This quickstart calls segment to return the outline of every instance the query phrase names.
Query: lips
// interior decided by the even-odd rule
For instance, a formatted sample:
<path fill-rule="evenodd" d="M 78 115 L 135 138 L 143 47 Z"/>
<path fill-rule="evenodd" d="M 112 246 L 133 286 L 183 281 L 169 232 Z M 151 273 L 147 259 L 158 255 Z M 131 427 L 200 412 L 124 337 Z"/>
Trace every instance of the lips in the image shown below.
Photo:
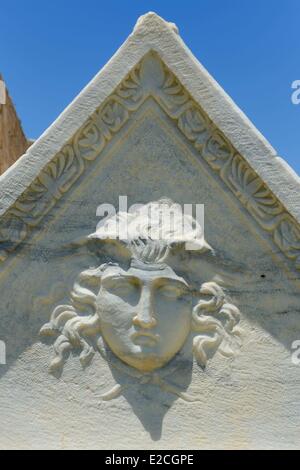
<path fill-rule="evenodd" d="M 144 331 L 140 331 L 135 333 L 132 335 L 132 340 L 134 344 L 144 346 L 152 346 L 156 345 L 159 339 L 159 335 L 157 335 Z"/>

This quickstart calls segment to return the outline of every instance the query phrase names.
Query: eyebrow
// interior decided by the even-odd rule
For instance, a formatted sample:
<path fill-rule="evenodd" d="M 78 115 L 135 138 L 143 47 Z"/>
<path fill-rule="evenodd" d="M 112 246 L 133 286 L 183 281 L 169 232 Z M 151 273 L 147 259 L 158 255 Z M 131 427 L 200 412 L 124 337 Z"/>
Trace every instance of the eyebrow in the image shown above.
<path fill-rule="evenodd" d="M 179 286 L 182 287 L 187 288 L 185 289 L 189 290 L 189 286 L 188 285 L 185 281 L 178 279 L 176 279 L 168 277 L 160 277 L 159 280 L 160 281 L 171 283 Z"/>
<path fill-rule="evenodd" d="M 102 278 L 102 282 L 111 281 L 109 280 L 114 280 L 119 281 L 117 280 L 125 279 L 133 282 L 137 284 L 141 284 L 142 283 L 140 278 L 136 276 L 130 274 L 124 273 L 120 273 L 116 274 L 112 274 Z M 192 290 L 188 284 L 183 280 L 166 276 L 164 277 L 160 277 L 157 279 L 154 278 L 152 282 L 154 283 L 163 281 L 165 283 L 170 283 L 174 285 L 176 285 L 188 291 L 192 291 Z"/>
<path fill-rule="evenodd" d="M 102 278 L 102 282 L 104 282 L 107 280 L 117 280 L 126 278 L 126 280 L 131 280 L 135 282 L 140 283 L 140 279 L 138 277 L 124 273 L 125 274 L 115 274 L 107 275 L 107 276 Z"/>

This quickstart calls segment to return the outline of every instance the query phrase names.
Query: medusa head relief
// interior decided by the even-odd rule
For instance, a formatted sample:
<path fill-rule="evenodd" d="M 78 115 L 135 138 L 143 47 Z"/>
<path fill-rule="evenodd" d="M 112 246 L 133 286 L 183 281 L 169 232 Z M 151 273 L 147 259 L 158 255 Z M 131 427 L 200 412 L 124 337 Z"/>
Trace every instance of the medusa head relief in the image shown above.
<path fill-rule="evenodd" d="M 215 280 L 208 280 L 197 287 L 191 281 L 182 261 L 185 253 L 192 257 L 194 253 L 201 260 L 201 253 L 212 252 L 212 248 L 204 241 L 202 228 L 196 220 L 182 213 L 181 208 L 168 199 L 143 205 L 131 213 L 119 213 L 107 221 L 93 234 L 86 241 L 99 251 L 105 253 L 105 262 L 81 273 L 71 292 L 69 305 L 61 305 L 55 308 L 48 323 L 41 330 L 41 334 L 55 336 L 54 349 L 55 354 L 50 366 L 52 372 L 62 369 L 72 348 L 80 351 L 80 362 L 85 368 L 97 353 L 130 376 L 158 384 L 167 391 L 186 398 L 185 394 L 168 384 L 162 377 L 166 377 L 176 361 L 180 363 L 186 343 L 192 344 L 192 355 L 200 367 L 205 368 L 208 360 L 217 352 L 226 357 L 232 356 L 238 351 L 241 341 L 241 332 L 238 326 L 240 315 L 239 310 L 228 300 L 224 290 Z M 122 387 L 118 386 L 110 393 L 102 396 L 106 399 L 114 398 L 122 393 Z"/>

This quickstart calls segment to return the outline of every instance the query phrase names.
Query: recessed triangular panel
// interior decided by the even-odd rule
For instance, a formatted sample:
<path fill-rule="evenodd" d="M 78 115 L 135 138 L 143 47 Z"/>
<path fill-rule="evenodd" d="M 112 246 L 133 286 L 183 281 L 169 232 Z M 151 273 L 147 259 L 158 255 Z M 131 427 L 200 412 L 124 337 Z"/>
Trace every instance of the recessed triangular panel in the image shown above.
<path fill-rule="evenodd" d="M 0 439 L 0 447 L 101 448 L 153 448 L 155 440 L 160 448 L 235 448 L 286 447 L 299 441 L 299 429 L 290 417 L 299 392 L 297 342 L 300 337 L 299 318 L 300 221 L 299 180 L 184 45 L 175 26 L 150 13 L 139 20 L 134 31 L 112 59 L 57 120 L 13 167 L 0 178 L 0 239 L 1 285 L 0 340 L 6 354 L 0 369 L 0 393 L 4 398 L 0 416 L 7 429 Z M 204 207 L 200 227 L 192 212 L 182 216 L 181 208 Z M 174 439 L 174 428 L 185 435 L 185 441 Z M 158 208 L 162 217 L 158 219 L 150 211 Z M 285 435 L 278 437 L 277 428 L 285 429 Z M 117 212 L 105 218 L 113 206 Z M 168 209 L 172 208 L 172 219 L 168 219 Z M 188 229 L 180 231 L 182 221 Z"/>

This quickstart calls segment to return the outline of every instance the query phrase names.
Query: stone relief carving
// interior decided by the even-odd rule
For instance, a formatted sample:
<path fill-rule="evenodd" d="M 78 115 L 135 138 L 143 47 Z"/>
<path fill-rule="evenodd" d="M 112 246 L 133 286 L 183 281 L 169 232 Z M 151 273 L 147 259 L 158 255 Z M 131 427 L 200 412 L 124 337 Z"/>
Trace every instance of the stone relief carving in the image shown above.
<path fill-rule="evenodd" d="M 0 233 L 0 261 L 4 261 L 15 248 L 22 243 L 31 231 L 80 177 L 88 165 L 99 156 L 106 145 L 150 95 L 154 97 L 170 118 L 176 122 L 180 130 L 199 153 L 199 159 L 203 160 L 210 167 L 211 171 L 217 174 L 255 219 L 261 229 L 289 261 L 290 267 L 300 271 L 300 227 L 265 184 L 196 103 L 174 75 L 162 62 L 155 53 L 149 53 L 144 58 L 118 87 L 112 95 L 90 118 L 74 137 L 41 173 L 31 186 L 8 212 L 1 218 Z"/>
<path fill-rule="evenodd" d="M 192 245 L 194 251 L 201 254 L 212 249 L 194 228 L 180 232 L 187 219 L 172 201 L 162 200 L 141 207 L 131 214 L 119 213 L 88 238 L 87 243 L 92 243 L 98 252 L 106 252 L 106 262 L 81 273 L 72 291 L 70 305 L 60 305 L 54 309 L 50 321 L 41 330 L 41 335 L 56 336 L 54 347 L 55 355 L 50 367 L 53 373 L 62 370 L 68 354 L 72 349 L 80 349 L 80 363 L 85 367 L 98 351 L 111 364 L 129 376 L 136 378 L 144 383 L 154 383 L 166 391 L 189 401 L 193 399 L 175 386 L 168 383 L 167 377 L 171 374 L 175 363 L 184 362 L 184 348 L 191 335 L 193 341 L 192 352 L 199 365 L 204 368 L 208 360 L 217 352 L 227 357 L 234 355 L 239 349 L 241 342 L 241 331 L 238 325 L 240 318 L 239 310 L 229 302 L 222 287 L 212 280 L 195 287 L 184 272 L 174 268 L 174 259 Z M 170 206 L 175 207 L 175 222 L 171 230 L 164 211 Z M 119 396 L 122 392 L 122 387 L 118 385 L 102 398 L 109 399 Z M 125 222 L 129 228 L 125 239 L 120 238 Z M 151 211 L 154 205 L 160 209 L 159 213 Z M 161 235 L 154 238 L 153 233 Z"/>

